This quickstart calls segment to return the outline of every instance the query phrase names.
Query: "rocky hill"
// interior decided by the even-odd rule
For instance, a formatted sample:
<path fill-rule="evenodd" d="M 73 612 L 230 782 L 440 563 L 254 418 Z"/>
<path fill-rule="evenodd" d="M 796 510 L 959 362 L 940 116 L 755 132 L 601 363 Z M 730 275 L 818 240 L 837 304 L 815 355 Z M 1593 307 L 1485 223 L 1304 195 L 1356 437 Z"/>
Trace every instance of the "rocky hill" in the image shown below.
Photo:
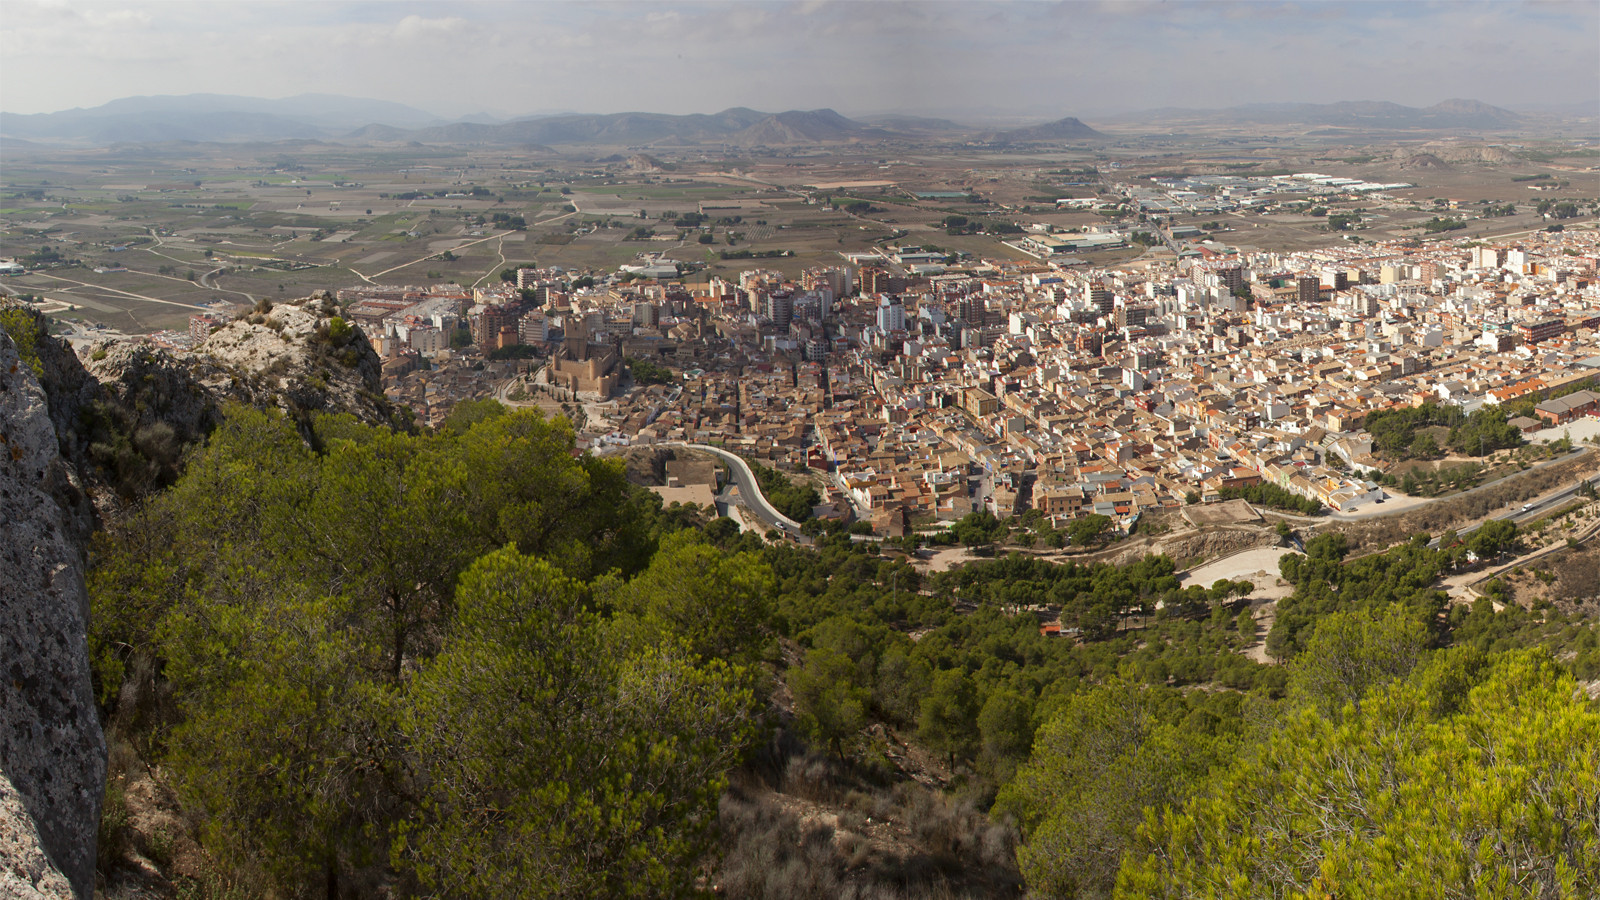
<path fill-rule="evenodd" d="M 82 349 L 82 374 L 76 387 L 69 371 L 45 381 L 62 395 L 63 419 L 58 425 L 102 513 L 113 513 L 118 504 L 170 483 L 176 476 L 184 452 L 216 427 L 227 403 L 281 408 L 294 420 L 303 422 L 315 412 L 344 412 L 370 423 L 390 420 L 394 410 L 381 392 L 381 363 L 360 329 L 342 322 L 330 296 L 323 294 L 259 308 L 219 328 L 191 354 L 117 341 L 103 341 Z"/>
<path fill-rule="evenodd" d="M 1062 119 L 1040 125 L 994 133 L 984 136 L 988 140 L 995 143 L 1026 143 L 1095 140 L 1103 140 L 1107 136 L 1074 117 L 1067 117 Z"/>
<path fill-rule="evenodd" d="M 392 408 L 382 393 L 381 362 L 361 330 L 339 318 L 331 295 L 324 293 L 303 299 L 265 306 L 212 332 L 184 362 L 199 382 L 218 397 L 258 406 L 278 406 L 293 416 L 314 411 L 348 412 L 369 424 L 387 420 Z M 90 369 L 104 384 L 116 367 L 91 363 Z"/>

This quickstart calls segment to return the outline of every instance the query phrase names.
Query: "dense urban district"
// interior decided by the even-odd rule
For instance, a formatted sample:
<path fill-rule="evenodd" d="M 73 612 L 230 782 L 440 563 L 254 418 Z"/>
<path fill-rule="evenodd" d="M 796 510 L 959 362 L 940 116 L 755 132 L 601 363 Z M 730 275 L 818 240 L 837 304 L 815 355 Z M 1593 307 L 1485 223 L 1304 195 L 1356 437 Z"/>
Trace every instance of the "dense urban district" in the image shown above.
<path fill-rule="evenodd" d="M 1076 120 L 994 134 L 918 119 L 870 129 L 810 112 L 728 139 L 499 144 L 392 140 L 369 128 L 359 143 L 7 145 L 0 214 L 0 397 L 43 398 L 0 475 L 99 528 L 86 552 L 93 703 L 110 751 L 96 835 L 53 857 L 79 896 L 332 897 L 1578 897 L 1600 892 L 1600 501 L 1600 146 L 1589 123 L 1437 131 L 1255 125 L 1091 129 Z M 1476 122 L 1504 111 L 1453 100 L 1436 108 Z"/>

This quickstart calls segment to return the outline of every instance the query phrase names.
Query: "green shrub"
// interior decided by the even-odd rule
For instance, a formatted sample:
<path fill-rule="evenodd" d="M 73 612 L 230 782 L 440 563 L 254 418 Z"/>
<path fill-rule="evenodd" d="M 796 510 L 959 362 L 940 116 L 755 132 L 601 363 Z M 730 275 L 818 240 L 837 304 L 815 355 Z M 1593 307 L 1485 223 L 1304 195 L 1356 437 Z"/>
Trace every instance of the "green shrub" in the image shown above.
<path fill-rule="evenodd" d="M 0 310 L 0 326 L 12 339 L 22 360 L 33 372 L 36 376 L 42 376 L 43 368 L 39 353 L 39 342 L 44 333 L 44 329 L 37 318 L 29 311 L 21 309 Z"/>

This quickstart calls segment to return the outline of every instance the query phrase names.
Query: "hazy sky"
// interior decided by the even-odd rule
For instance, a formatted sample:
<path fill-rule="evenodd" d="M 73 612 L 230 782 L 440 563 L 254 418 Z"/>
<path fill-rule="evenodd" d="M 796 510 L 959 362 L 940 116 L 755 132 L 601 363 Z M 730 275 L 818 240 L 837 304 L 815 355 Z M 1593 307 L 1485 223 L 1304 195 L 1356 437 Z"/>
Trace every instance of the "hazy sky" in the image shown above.
<path fill-rule="evenodd" d="M 830 107 L 847 114 L 895 111 L 963 117 L 1015 114 L 1055 117 L 1167 106 L 1214 107 L 1260 102 L 1378 99 L 1419 106 L 1458 96 L 1505 106 L 1600 101 L 1600 2 L 1593 0 L 1394 2 L 1089 2 L 979 2 L 972 0 L 813 2 L 329 2 L 4 0 L 0 5 L 0 110 L 41 113 L 145 94 L 223 93 L 273 98 L 315 91 L 394 100 L 449 117 L 486 110 L 502 115 L 554 110 L 708 112 L 741 105 L 769 111 Z"/>

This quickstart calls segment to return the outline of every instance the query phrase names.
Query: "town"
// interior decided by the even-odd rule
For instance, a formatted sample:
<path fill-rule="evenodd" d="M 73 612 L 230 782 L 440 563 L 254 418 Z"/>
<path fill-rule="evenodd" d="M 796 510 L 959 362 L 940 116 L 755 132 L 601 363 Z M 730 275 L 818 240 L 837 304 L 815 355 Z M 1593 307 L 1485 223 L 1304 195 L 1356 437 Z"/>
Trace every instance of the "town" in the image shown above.
<path fill-rule="evenodd" d="M 491 398 L 573 421 L 583 448 L 610 455 L 687 445 L 719 449 L 796 479 L 817 501 L 793 518 L 720 503 L 752 529 L 797 532 L 797 517 L 890 537 L 942 531 L 973 513 L 1042 516 L 1055 530 L 1092 517 L 1113 535 L 1133 533 L 1145 513 L 1246 496 L 1282 510 L 1368 517 L 1511 473 L 1523 463 L 1502 453 L 1527 438 L 1547 448 L 1590 436 L 1568 426 L 1599 407 L 1600 246 L 1583 149 L 1564 143 L 1396 150 L 1396 160 L 1256 137 L 1223 158 L 1203 140 L 1174 168 L 1153 136 L 1118 146 L 1061 146 L 1055 163 L 986 150 L 992 170 L 964 170 L 957 161 L 838 148 L 794 162 L 791 151 L 615 157 L 596 168 L 544 167 L 509 152 L 483 159 L 485 172 L 365 165 L 310 153 L 303 164 L 275 160 L 249 180 L 204 157 L 184 171 L 202 179 L 127 185 L 67 156 L 22 171 L 40 187 L 17 190 L 4 287 L 63 323 L 64 335 L 81 346 L 116 336 L 204 356 L 207 335 L 263 302 L 327 287 L 382 360 L 383 391 L 421 425 L 439 427 L 460 403 Z M 1390 411 L 1407 409 L 1422 417 L 1396 429 Z M 1266 169 L 1321 160 L 1335 167 Z"/>
<path fill-rule="evenodd" d="M 1600 80 L 1600 3 L 1208 2 L 591 3 L 123 4 L 10 0 L 0 23 L 0 527 L 0 897 L 369 900 L 434 897 L 953 900 L 1334 896 L 1600 898 Z"/>
<path fill-rule="evenodd" d="M 1227 491 L 1266 483 L 1339 513 L 1371 507 L 1396 493 L 1372 479 L 1384 467 L 1363 424 L 1373 412 L 1432 404 L 1505 422 L 1512 401 L 1531 401 L 1531 415 L 1510 415 L 1508 425 L 1526 434 L 1560 428 L 1600 408 L 1594 377 L 1600 370 L 1600 244 L 1594 231 L 1539 231 L 1508 241 L 1408 241 L 1286 253 L 1239 253 L 1214 240 L 1183 242 L 1173 262 L 1106 270 L 1046 258 L 1032 264 L 985 259 L 948 273 L 913 246 L 807 269 L 797 280 L 758 267 L 699 286 L 624 270 L 584 288 L 560 270 L 522 268 L 498 287 L 378 286 L 343 289 L 337 297 L 383 355 L 387 392 L 427 424 L 439 424 L 458 401 L 496 396 L 513 403 L 561 398 L 584 410 L 583 441 L 595 449 L 677 442 L 718 446 L 781 470 L 821 474 L 821 517 L 869 522 L 878 535 L 899 536 L 984 509 L 1003 519 L 1034 507 L 1059 524 L 1097 513 L 1127 532 L 1145 511 L 1221 499 Z M 213 315 L 194 316 L 193 339 L 202 342 Z M 1499 446 L 1457 448 L 1473 457 Z"/>

